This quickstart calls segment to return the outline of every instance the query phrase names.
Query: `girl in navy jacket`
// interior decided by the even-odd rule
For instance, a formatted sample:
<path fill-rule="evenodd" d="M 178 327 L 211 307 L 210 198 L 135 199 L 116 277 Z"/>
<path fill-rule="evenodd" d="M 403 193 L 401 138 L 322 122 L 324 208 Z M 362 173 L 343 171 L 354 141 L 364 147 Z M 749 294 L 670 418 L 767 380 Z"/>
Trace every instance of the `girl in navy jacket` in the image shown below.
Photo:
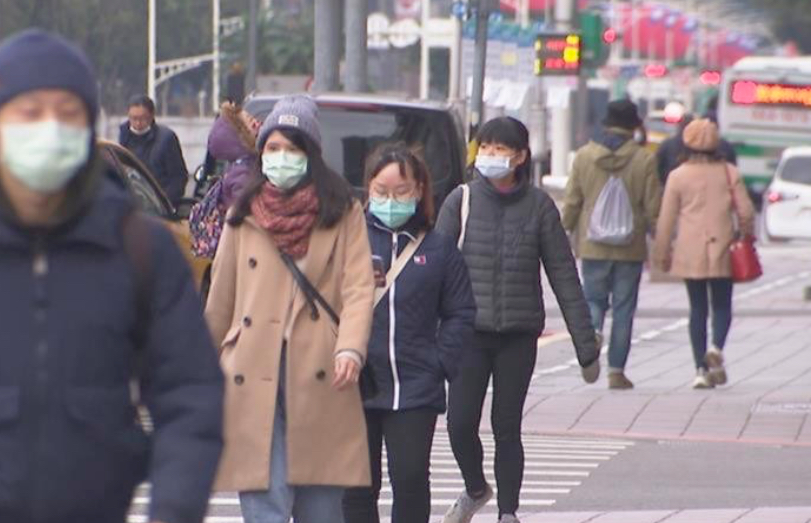
<path fill-rule="evenodd" d="M 392 514 L 392 523 L 420 523 L 428 521 L 430 513 L 429 466 L 431 449 L 437 416 L 446 409 L 445 382 L 455 378 L 462 348 L 469 345 L 474 330 L 475 302 L 465 262 L 452 239 L 433 231 L 434 210 L 430 179 L 425 163 L 403 144 L 384 144 L 367 160 L 366 181 L 369 197 L 367 222 L 372 252 L 379 262 L 378 287 L 385 287 L 385 274 L 410 243 L 424 238 L 399 275 L 376 306 L 367 363 L 371 366 L 379 393 L 364 402 L 368 431 L 372 477 L 372 487 L 349 489 L 344 500 L 345 523 L 379 522 L 377 503 L 381 486 L 381 452 L 384 437 L 394 496 Z"/>

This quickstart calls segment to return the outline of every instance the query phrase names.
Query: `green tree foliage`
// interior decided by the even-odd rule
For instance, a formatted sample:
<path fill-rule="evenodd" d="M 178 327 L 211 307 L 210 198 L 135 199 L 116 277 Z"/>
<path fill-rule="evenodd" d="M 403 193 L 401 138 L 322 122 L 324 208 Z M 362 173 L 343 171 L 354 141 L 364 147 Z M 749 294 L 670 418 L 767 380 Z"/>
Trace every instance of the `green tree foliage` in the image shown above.
<path fill-rule="evenodd" d="M 775 35 L 778 40 L 782 42 L 794 41 L 801 51 L 806 54 L 811 54 L 811 32 L 809 28 L 811 24 L 811 2 L 807 0 L 733 0 L 738 7 L 755 9 L 763 15 L 764 19 L 769 21 Z"/>
<path fill-rule="evenodd" d="M 103 105 L 108 111 L 121 112 L 129 96 L 146 90 L 147 48 L 147 0 L 0 0 L 0 40 L 24 28 L 39 27 L 59 32 L 85 49 L 95 66 L 99 77 Z M 157 0 L 158 61 L 210 53 L 212 38 L 211 0 Z M 206 76 L 206 68 L 172 79 L 172 86 L 195 92 L 211 81 Z M 222 0 L 222 17 L 235 16 L 245 12 L 245 0 Z"/>
<path fill-rule="evenodd" d="M 295 10 L 275 9 L 271 11 L 260 11 L 257 27 L 257 69 L 260 74 L 292 75 L 297 74 L 305 75 L 314 73 L 314 7 L 306 4 Z M 244 62 L 247 32 L 242 31 L 224 42 L 224 47 L 231 62 L 237 61 Z"/>

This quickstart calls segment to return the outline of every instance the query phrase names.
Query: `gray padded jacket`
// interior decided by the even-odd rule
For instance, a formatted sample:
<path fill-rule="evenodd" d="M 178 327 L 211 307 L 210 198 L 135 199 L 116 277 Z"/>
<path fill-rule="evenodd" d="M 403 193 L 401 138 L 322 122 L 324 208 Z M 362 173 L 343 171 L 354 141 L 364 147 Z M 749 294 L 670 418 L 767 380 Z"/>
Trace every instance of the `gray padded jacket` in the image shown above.
<path fill-rule="evenodd" d="M 502 193 L 479 175 L 470 184 L 470 210 L 462 252 L 468 266 L 477 306 L 476 330 L 487 332 L 542 332 L 546 324 L 541 285 L 540 269 L 543 265 L 573 340 L 580 366 L 587 366 L 598 357 L 598 349 L 589 313 L 568 239 L 562 227 L 556 205 L 546 192 L 531 186 L 526 179 L 510 192 Z M 458 187 L 448 197 L 441 208 L 436 227 L 439 232 L 458 240 L 461 229 L 462 188 Z"/>

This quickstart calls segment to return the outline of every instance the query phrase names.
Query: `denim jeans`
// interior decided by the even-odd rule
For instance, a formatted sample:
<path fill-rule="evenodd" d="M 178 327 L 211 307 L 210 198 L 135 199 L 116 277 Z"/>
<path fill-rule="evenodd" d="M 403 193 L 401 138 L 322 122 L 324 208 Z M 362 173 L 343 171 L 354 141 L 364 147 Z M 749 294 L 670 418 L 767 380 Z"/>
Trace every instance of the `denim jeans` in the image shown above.
<path fill-rule="evenodd" d="M 606 313 L 610 307 L 612 311 L 612 325 L 609 346 L 608 360 L 610 369 L 620 370 L 625 368 L 630 350 L 634 317 L 636 310 L 643 263 L 637 262 L 583 259 L 582 264 L 583 288 L 590 311 L 595 331 L 602 332 Z"/>
<path fill-rule="evenodd" d="M 690 319 L 689 328 L 695 363 L 697 368 L 707 368 L 704 358 L 707 350 L 707 320 L 709 315 L 710 303 L 712 308 L 712 333 L 713 343 L 716 348 L 723 350 L 732 320 L 732 301 L 733 281 L 728 278 L 714 278 L 716 279 L 685 280 L 690 306 Z M 708 301 L 708 290 L 711 299 Z"/>
<path fill-rule="evenodd" d="M 342 502 L 345 488 L 330 486 L 299 486 L 287 485 L 286 423 L 284 411 L 284 394 L 280 391 L 273 424 L 270 465 L 270 485 L 268 491 L 248 492 L 239 492 L 242 513 L 245 523 L 289 523 L 291 516 L 296 523 L 343 523 Z"/>

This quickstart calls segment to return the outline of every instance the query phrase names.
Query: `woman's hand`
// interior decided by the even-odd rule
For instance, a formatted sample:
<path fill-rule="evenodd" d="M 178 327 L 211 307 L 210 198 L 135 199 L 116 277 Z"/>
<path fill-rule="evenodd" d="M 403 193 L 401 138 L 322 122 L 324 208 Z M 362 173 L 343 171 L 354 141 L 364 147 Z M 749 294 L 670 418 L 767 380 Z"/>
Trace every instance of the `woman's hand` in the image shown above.
<path fill-rule="evenodd" d="M 358 382 L 361 368 L 357 361 L 352 356 L 346 355 L 339 355 L 335 360 L 334 378 L 332 383 L 333 387 L 339 390 L 343 390 L 349 385 Z"/>

